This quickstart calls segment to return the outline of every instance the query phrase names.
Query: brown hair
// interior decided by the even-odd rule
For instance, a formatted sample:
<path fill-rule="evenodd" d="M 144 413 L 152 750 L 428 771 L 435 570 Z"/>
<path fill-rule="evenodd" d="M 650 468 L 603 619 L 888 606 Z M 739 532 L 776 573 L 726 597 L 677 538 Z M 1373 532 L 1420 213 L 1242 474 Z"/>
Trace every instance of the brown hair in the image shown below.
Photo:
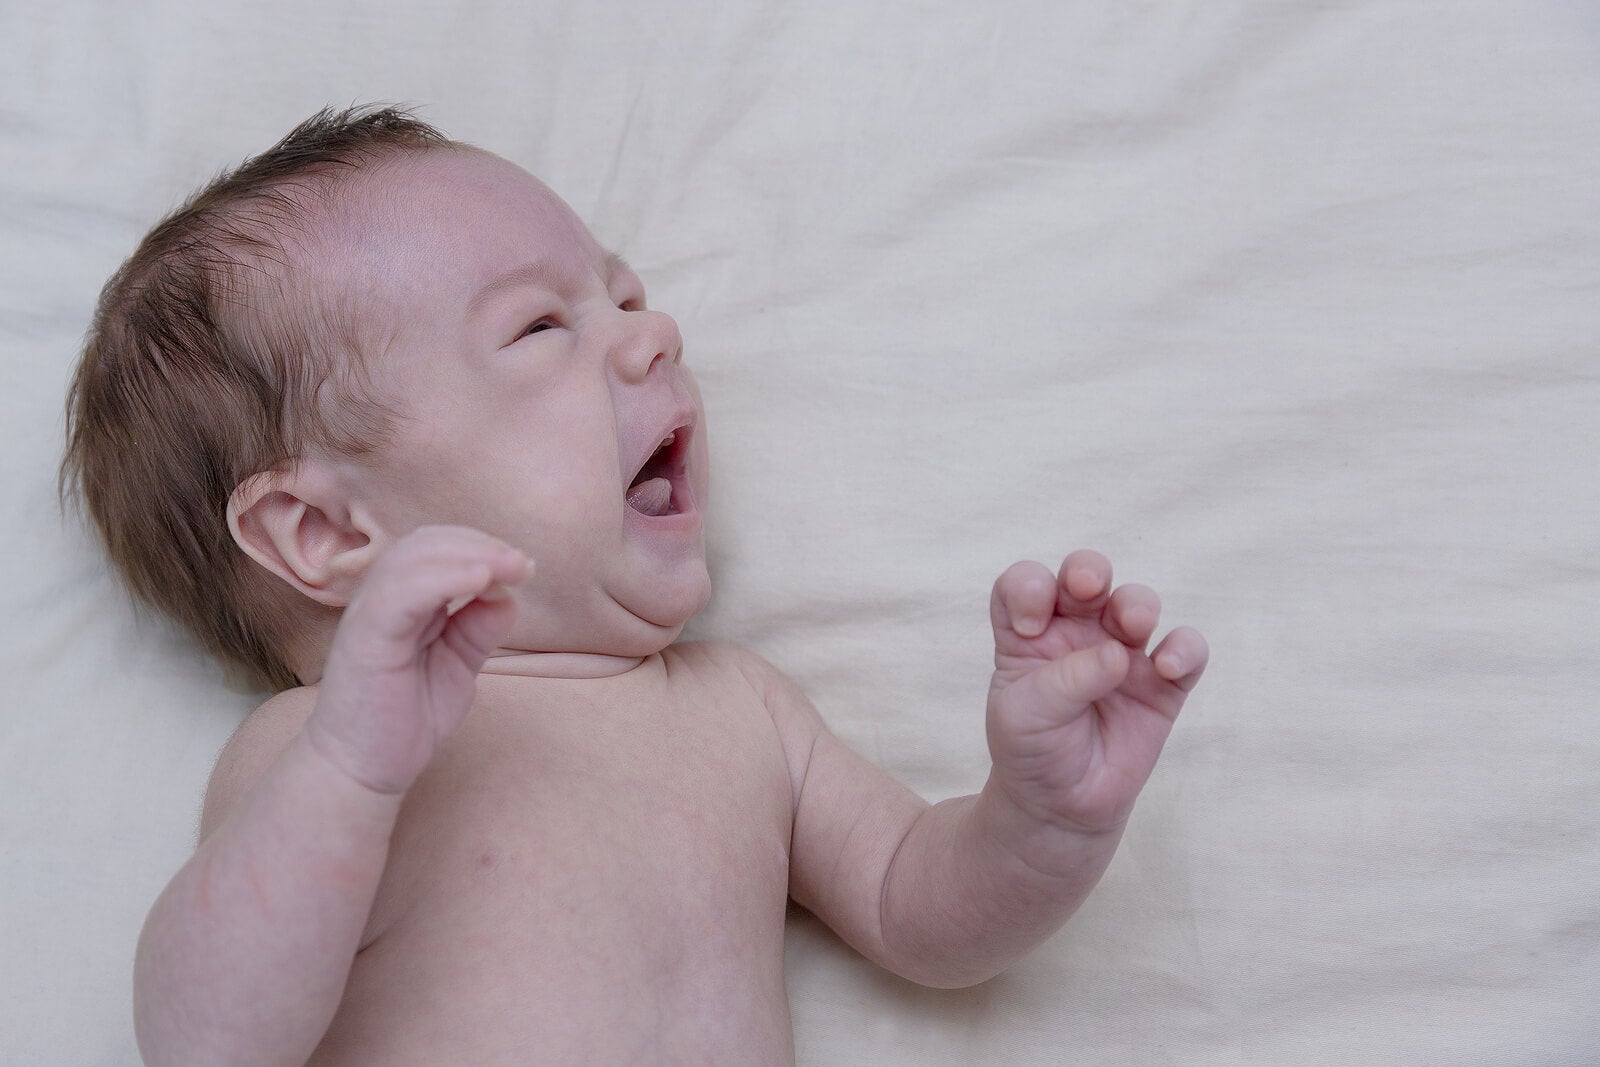
<path fill-rule="evenodd" d="M 346 402 L 359 395 L 360 351 L 352 315 L 336 301 L 308 294 L 292 275 L 290 245 L 309 232 L 308 215 L 351 173 L 392 154 L 457 144 L 406 111 L 382 105 L 318 112 L 265 152 L 221 174 L 155 226 L 103 289 L 67 399 L 67 442 L 59 479 L 64 500 L 76 489 L 130 592 L 186 625 L 209 650 L 277 690 L 299 684 L 289 662 L 299 597 L 242 553 L 229 532 L 225 511 L 234 488 L 254 473 L 286 468 L 313 446 L 353 455 L 380 441 L 387 417 L 369 405 L 325 403 L 322 387 Z"/>

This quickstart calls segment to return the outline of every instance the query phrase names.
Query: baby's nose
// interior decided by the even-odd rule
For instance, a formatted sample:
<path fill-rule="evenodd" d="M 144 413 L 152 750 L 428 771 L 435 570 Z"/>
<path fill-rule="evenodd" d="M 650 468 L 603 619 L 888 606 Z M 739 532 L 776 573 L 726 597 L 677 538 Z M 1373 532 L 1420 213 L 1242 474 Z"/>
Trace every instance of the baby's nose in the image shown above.
<path fill-rule="evenodd" d="M 643 380 L 657 364 L 677 365 L 682 359 L 682 339 L 677 323 L 671 316 L 661 311 L 627 311 L 628 325 L 617 351 L 618 362 L 624 376 L 632 380 Z"/>

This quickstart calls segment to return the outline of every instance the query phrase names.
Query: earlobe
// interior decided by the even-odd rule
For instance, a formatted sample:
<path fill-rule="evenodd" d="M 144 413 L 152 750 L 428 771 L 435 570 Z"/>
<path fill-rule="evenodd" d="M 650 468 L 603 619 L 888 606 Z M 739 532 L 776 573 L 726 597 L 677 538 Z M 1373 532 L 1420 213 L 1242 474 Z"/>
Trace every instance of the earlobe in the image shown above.
<path fill-rule="evenodd" d="M 377 551 L 372 537 L 336 502 L 337 498 L 307 473 L 262 472 L 245 479 L 231 494 L 227 509 L 228 526 L 236 543 L 252 559 L 308 597 L 326 606 L 345 607 Z"/>

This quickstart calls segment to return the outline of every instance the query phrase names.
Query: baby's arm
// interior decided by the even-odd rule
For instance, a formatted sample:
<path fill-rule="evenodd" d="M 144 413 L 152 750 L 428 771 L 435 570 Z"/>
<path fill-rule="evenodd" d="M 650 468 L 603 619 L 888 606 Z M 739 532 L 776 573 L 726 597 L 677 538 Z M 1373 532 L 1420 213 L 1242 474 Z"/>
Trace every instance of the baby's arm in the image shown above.
<path fill-rule="evenodd" d="M 150 1064 L 301 1064 L 311 1055 L 337 1009 L 386 862 L 389 839 L 404 793 L 471 706 L 476 672 L 511 624 L 515 608 L 502 590 L 525 579 L 528 565 L 523 555 L 476 531 L 433 526 L 403 539 L 379 559 L 344 614 L 310 715 L 252 783 L 253 768 L 225 757 L 208 793 L 203 842 L 155 903 L 141 936 L 135 971 L 135 1023 L 141 1051 Z M 313 699 L 309 689 L 283 694 L 255 713 L 269 723 L 296 722 L 295 704 Z M 446 606 L 465 598 L 471 601 L 452 615 Z"/>
<path fill-rule="evenodd" d="M 982 793 L 930 806 L 839 743 L 794 686 L 774 678 L 767 693 L 795 776 L 796 810 L 791 859 L 791 894 L 864 954 L 904 977 L 932 986 L 961 986 L 993 976 L 1059 927 L 1093 888 L 1113 856 L 1122 828 L 1188 693 L 1198 682 L 1208 655 L 1204 639 L 1192 629 L 1175 630 L 1149 655 L 1145 650 L 1158 622 L 1159 600 L 1148 588 L 1130 585 L 1112 591 L 1110 564 L 1096 552 L 1069 555 L 1056 576 L 1039 564 L 1018 564 L 996 582 L 991 609 L 996 641 L 996 667 L 988 702 L 988 737 L 994 765 Z"/>

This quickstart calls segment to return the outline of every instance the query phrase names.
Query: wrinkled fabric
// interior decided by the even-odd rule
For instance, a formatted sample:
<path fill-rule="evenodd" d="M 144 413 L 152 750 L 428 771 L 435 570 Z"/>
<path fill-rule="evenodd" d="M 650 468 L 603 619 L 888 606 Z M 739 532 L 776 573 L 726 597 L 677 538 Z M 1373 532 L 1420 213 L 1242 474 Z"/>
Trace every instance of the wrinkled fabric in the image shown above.
<path fill-rule="evenodd" d="M 421 116 L 540 174 L 643 276 L 653 304 L 677 315 L 706 398 L 714 472 L 710 546 L 717 594 L 693 634 L 745 642 L 794 675 L 845 740 L 935 801 L 983 785 L 988 586 L 1010 562 L 1095 546 L 1210 639 L 1214 664 L 1184 714 L 1104 881 L 1068 927 L 997 980 L 966 991 L 925 991 L 873 968 L 796 910 L 786 958 L 802 1065 L 1588 1064 L 1600 1061 L 1594 1006 L 1600 987 L 1600 667 L 1600 490 L 1600 16 L 1591 4 L 1463 2 L 828 4 L 422 2 L 117 4 L 14 5 L 0 16 L 0 458 L 5 478 L 0 627 L 0 1059 L 19 1063 L 134 1064 L 128 977 L 143 912 L 190 851 L 201 793 L 215 752 L 255 700 L 163 623 L 137 620 L 79 522 L 55 508 L 62 395 L 98 289 L 151 223 L 219 169 L 265 147 L 318 107 L 379 99 L 423 105 Z"/>

